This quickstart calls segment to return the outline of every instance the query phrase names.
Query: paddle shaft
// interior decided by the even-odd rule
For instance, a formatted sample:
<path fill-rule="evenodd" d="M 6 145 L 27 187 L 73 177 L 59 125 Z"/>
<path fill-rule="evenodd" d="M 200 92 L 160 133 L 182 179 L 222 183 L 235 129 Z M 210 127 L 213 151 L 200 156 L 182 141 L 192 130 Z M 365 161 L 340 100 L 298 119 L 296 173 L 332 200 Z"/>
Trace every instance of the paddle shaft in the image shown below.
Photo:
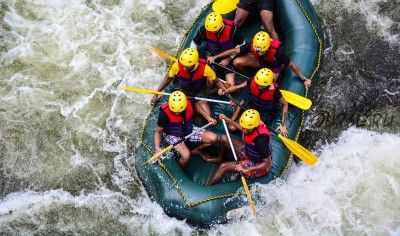
<path fill-rule="evenodd" d="M 248 201 L 253 211 L 254 216 L 256 216 L 256 210 L 253 201 L 251 197 L 250 191 L 248 187 L 247 183 L 244 176 L 242 172 L 240 170 L 241 180 L 243 185 L 248 199 Z M 239 164 L 239 162 L 233 145 L 228 128 L 227 127 L 226 122 L 223 118 L 222 120 L 226 135 L 227 135 L 228 141 L 232 151 L 232 153 L 237 164 Z"/>
<path fill-rule="evenodd" d="M 211 125 L 213 123 L 207 123 L 207 124 L 203 126 L 189 134 L 182 138 L 178 141 L 171 145 L 170 145 L 162 150 L 153 155 L 150 159 L 145 162 L 148 163 L 149 163 L 153 161 L 165 153 L 170 150 L 174 147 L 183 142 L 189 138 L 193 135 L 197 133 Z"/>
<path fill-rule="evenodd" d="M 187 139 L 191 137 L 193 135 L 197 133 L 211 125 L 213 123 L 207 123 L 207 124 L 203 126 L 182 138 L 177 142 L 173 144 L 173 148 L 174 147 L 183 142 Z"/>
<path fill-rule="evenodd" d="M 146 93 L 154 94 L 159 95 L 166 95 L 170 96 L 172 94 L 170 93 L 163 92 L 152 90 L 144 89 L 129 87 L 123 87 L 124 90 L 133 92 Z M 189 98 L 193 98 L 197 100 L 200 100 L 212 102 L 226 104 L 230 104 L 229 101 L 225 101 L 212 99 L 197 97 L 187 97 Z"/>
<path fill-rule="evenodd" d="M 212 62 L 212 64 L 216 65 L 224 69 L 236 74 L 245 78 L 249 80 L 251 79 L 251 78 L 240 73 L 227 67 L 226 67 L 215 62 Z"/>

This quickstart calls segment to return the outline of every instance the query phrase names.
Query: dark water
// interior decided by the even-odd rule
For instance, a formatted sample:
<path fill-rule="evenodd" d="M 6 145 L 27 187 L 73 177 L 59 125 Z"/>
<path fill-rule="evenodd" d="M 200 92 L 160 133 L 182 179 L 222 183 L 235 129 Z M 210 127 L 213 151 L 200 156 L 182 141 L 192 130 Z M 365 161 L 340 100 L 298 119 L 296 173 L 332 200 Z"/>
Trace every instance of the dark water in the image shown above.
<path fill-rule="evenodd" d="M 302 141 L 310 145 L 319 140 L 330 141 L 338 137 L 341 131 L 350 126 L 354 126 L 379 132 L 400 133 L 400 85 L 399 54 L 400 50 L 399 35 L 400 30 L 399 15 L 400 6 L 398 1 L 367 1 L 341 2 L 315 1 L 315 7 L 324 25 L 325 39 L 324 64 L 314 94 L 314 106 L 307 119 L 305 131 Z"/>

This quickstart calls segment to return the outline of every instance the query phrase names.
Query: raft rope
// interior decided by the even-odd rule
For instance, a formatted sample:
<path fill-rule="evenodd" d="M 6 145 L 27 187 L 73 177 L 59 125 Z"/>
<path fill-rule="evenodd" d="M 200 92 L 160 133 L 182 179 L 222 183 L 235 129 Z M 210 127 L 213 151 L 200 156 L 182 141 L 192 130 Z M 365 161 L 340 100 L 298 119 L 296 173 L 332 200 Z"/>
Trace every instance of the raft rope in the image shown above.
<path fill-rule="evenodd" d="M 222 195 L 211 197 L 200 201 L 194 202 L 189 202 L 184 192 L 181 188 L 175 176 L 169 171 L 168 167 L 164 164 L 162 160 L 158 160 L 159 165 L 166 173 L 171 179 L 176 190 L 181 197 L 184 204 L 185 208 L 191 208 L 206 202 L 226 198 L 230 198 L 238 195 L 238 192 Z M 319 36 L 318 32 L 310 17 L 308 15 L 300 1 L 301 0 L 296 0 L 297 3 L 305 16 L 311 27 L 318 41 L 319 45 L 319 51 L 317 60 L 317 64 L 310 77 L 308 78 L 312 80 L 318 72 L 321 64 L 323 45 L 322 41 Z M 149 119 L 154 114 L 154 106 L 145 120 L 144 124 L 141 130 L 141 144 L 151 155 L 155 155 L 154 154 L 153 150 L 145 143 L 144 136 L 146 128 L 147 128 Z M 195 19 L 190 27 L 187 32 L 189 32 L 193 28 L 196 23 L 198 19 L 202 14 L 205 9 L 209 7 L 212 3 L 212 2 L 201 9 L 200 13 Z M 293 161 L 293 153 L 291 153 L 287 164 L 282 172 L 280 176 L 284 175 L 289 167 Z M 184 40 L 182 39 L 179 44 L 179 51 L 178 49 L 174 57 L 178 57 L 178 53 L 182 48 Z M 301 120 L 300 127 L 302 127 L 304 123 L 304 111 L 302 111 L 301 114 L 302 115 Z M 299 128 L 296 134 L 295 140 L 297 141 L 300 134 L 301 128 Z M 308 96 L 308 90 L 306 90 L 305 98 Z"/>
<path fill-rule="evenodd" d="M 310 77 L 307 77 L 311 80 L 315 77 L 319 70 L 321 65 L 323 50 L 323 43 L 318 33 L 318 31 L 312 21 L 310 17 L 305 10 L 304 7 L 300 1 L 301 0 L 296 0 L 296 2 L 299 7 L 303 13 L 310 25 L 314 33 L 319 45 L 319 48 L 317 60 L 317 64 L 312 73 Z M 303 109 L 301 112 L 301 119 L 299 129 L 298 129 L 295 137 L 295 141 L 297 141 L 300 135 L 300 133 L 304 124 L 304 116 L 305 112 Z M 293 153 L 291 153 L 289 159 L 288 163 L 284 169 L 281 174 L 281 176 L 283 176 L 291 165 L 293 161 Z M 306 92 L 305 97 L 308 97 L 308 89 L 306 89 Z"/>

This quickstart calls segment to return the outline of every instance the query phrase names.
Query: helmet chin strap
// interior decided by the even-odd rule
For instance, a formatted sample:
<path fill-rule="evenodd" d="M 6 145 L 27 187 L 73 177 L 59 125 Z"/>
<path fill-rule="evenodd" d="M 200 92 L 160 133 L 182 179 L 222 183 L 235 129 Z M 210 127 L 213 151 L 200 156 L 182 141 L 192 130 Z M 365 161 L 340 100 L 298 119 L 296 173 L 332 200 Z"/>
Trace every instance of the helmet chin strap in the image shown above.
<path fill-rule="evenodd" d="M 263 53 L 261 49 L 262 48 L 256 48 L 258 47 L 255 48 L 258 55 L 261 56 L 263 55 Z"/>

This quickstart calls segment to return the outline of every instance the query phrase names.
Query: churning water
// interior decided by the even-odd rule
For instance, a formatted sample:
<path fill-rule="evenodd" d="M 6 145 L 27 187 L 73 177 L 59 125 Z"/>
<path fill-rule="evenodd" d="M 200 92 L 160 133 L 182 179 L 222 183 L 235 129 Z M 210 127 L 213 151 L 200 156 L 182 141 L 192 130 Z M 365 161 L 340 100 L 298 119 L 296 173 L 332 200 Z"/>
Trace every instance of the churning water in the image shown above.
<path fill-rule="evenodd" d="M 260 214 L 256 221 L 248 217 L 248 211 L 235 211 L 229 223 L 201 230 L 165 215 L 160 206 L 150 200 L 138 178 L 132 164 L 141 126 L 149 110 L 150 96 L 121 91 L 120 86 L 127 85 L 155 89 L 164 77 L 168 64 L 152 56 L 147 49 L 152 45 L 173 54 L 186 31 L 207 1 L 133 0 L 0 0 L 0 234 L 127 234 L 134 235 L 165 234 L 189 235 L 199 233 L 214 235 L 226 234 L 273 235 L 400 235 L 400 118 L 400 79 L 399 60 L 400 4 L 395 0 L 326 1 L 314 0 L 313 3 L 324 25 L 326 50 L 320 81 L 315 85 L 314 108 L 309 112 L 301 142 L 318 154 L 321 160 L 314 167 L 294 166 L 286 180 L 278 180 L 271 184 L 252 188 L 257 193 L 256 206 Z"/>

